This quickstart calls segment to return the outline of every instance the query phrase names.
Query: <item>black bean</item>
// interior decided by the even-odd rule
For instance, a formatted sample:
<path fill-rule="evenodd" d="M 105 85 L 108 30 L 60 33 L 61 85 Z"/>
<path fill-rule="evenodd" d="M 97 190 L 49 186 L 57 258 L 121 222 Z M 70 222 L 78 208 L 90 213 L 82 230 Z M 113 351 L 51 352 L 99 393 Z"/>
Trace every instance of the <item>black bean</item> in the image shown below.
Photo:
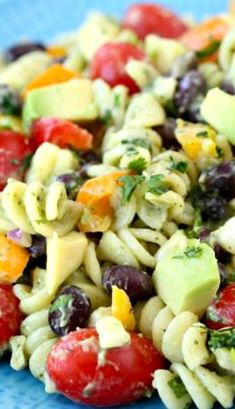
<path fill-rule="evenodd" d="M 199 200 L 198 206 L 201 211 L 202 220 L 204 221 L 213 220 L 222 220 L 224 217 L 226 213 L 227 207 L 227 201 L 223 197 L 206 194 Z"/>
<path fill-rule="evenodd" d="M 227 263 L 229 262 L 231 258 L 231 254 L 228 253 L 225 249 L 220 246 L 220 244 L 216 243 L 214 245 L 214 249 L 215 255 L 218 261 L 222 263 Z"/>
<path fill-rule="evenodd" d="M 222 83 L 221 85 L 221 89 L 225 92 L 231 95 L 235 95 L 235 88 L 234 86 L 229 79 L 225 79 Z"/>
<path fill-rule="evenodd" d="M 63 336 L 74 330 L 78 328 L 82 328 L 86 327 L 91 311 L 91 304 L 90 300 L 82 289 L 76 286 L 71 285 L 63 288 L 52 304 L 49 311 L 49 324 L 55 334 L 59 336 Z"/>
<path fill-rule="evenodd" d="M 186 73 L 179 81 L 178 88 L 175 95 L 175 101 L 179 116 L 187 112 L 189 106 L 195 99 L 199 94 L 203 94 L 206 90 L 206 85 L 205 80 L 200 72 L 196 70 L 191 70 Z"/>
<path fill-rule="evenodd" d="M 202 174 L 200 178 L 202 185 L 206 191 L 215 192 L 222 196 L 224 199 L 230 200 L 235 197 L 235 159 L 230 161 L 225 161 L 206 170 Z"/>
<path fill-rule="evenodd" d="M 21 112 L 22 107 L 22 103 L 21 99 L 19 95 L 16 91 L 14 91 L 8 86 L 4 84 L 0 84 L 0 113 L 4 115 L 19 115 Z"/>
<path fill-rule="evenodd" d="M 5 60 L 10 63 L 16 60 L 22 56 L 33 51 L 43 51 L 46 49 L 44 45 L 41 43 L 36 43 L 38 42 L 32 43 L 29 42 L 29 43 L 16 44 L 13 46 L 7 49 L 4 54 Z"/>
<path fill-rule="evenodd" d="M 194 69 L 192 68 L 196 68 L 197 60 L 195 52 L 191 51 L 189 51 L 181 56 L 177 57 L 173 64 L 173 66 L 171 72 L 171 76 L 178 79 L 183 77 L 188 71 Z"/>
<path fill-rule="evenodd" d="M 220 288 L 222 288 L 226 286 L 229 282 L 229 275 L 227 270 L 226 269 L 225 265 L 223 263 L 219 262 L 218 264 L 220 277 Z"/>
<path fill-rule="evenodd" d="M 202 243 L 203 242 L 207 243 L 209 239 L 211 231 L 210 233 L 210 230 L 207 228 L 202 228 L 199 233 L 199 239 Z"/>
<path fill-rule="evenodd" d="M 45 255 L 46 253 L 46 238 L 40 235 L 33 235 L 32 238 L 32 243 L 30 247 L 28 249 L 32 258 L 37 258 Z"/>
<path fill-rule="evenodd" d="M 177 121 L 173 118 L 169 117 L 170 118 L 167 118 L 164 124 L 160 126 L 155 127 L 155 130 L 158 132 L 162 139 L 163 146 L 167 149 L 176 148 L 180 147 L 180 146 L 175 136 L 176 122 Z"/>
<path fill-rule="evenodd" d="M 86 179 L 85 178 L 81 176 L 81 173 L 79 169 L 78 171 L 68 172 L 60 175 L 55 178 L 55 180 L 64 183 L 67 194 L 70 199 L 74 199 L 76 196 L 81 186 L 82 186 Z"/>
<path fill-rule="evenodd" d="M 143 271 L 134 267 L 126 265 L 119 265 L 108 268 L 104 271 L 103 276 L 102 282 L 104 287 L 108 292 L 112 292 L 112 286 L 115 285 L 119 288 L 123 289 L 127 293 L 133 303 L 134 302 L 146 299 L 150 297 L 154 293 L 154 289 L 151 277 Z"/>

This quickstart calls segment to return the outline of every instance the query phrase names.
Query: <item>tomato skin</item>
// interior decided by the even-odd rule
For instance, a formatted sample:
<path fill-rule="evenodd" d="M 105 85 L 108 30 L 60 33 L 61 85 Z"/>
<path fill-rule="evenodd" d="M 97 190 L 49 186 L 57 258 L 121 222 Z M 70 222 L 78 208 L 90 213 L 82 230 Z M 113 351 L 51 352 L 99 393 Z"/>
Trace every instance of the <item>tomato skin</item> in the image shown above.
<path fill-rule="evenodd" d="M 0 347 L 4 346 L 5 343 L 8 342 L 11 337 L 18 334 L 20 329 L 20 325 L 23 317 L 21 312 L 19 308 L 19 301 L 14 294 L 10 285 L 6 284 L 0 284 Z"/>
<path fill-rule="evenodd" d="M 124 16 L 123 27 L 135 31 L 138 36 L 143 39 L 149 34 L 155 34 L 163 37 L 172 39 L 177 38 L 181 35 L 188 30 L 188 26 L 174 13 L 166 8 L 156 4 L 140 4 L 131 5 Z"/>
<path fill-rule="evenodd" d="M 235 327 L 235 283 L 231 283 L 221 290 L 217 296 L 213 299 L 207 310 L 205 322 L 206 326 L 211 329 L 219 329 L 227 327 Z"/>
<path fill-rule="evenodd" d="M 29 146 L 29 142 L 22 134 L 12 131 L 0 131 L 0 192 L 5 186 L 9 177 L 14 178 L 20 180 L 22 179 L 24 172 L 23 166 L 23 162 L 27 155 L 31 154 L 31 150 Z"/>
<path fill-rule="evenodd" d="M 92 135 L 86 130 L 71 122 L 55 118 L 49 118 L 45 117 L 37 120 L 33 123 L 31 131 L 31 145 L 34 152 L 43 142 L 49 142 L 58 146 L 62 148 L 71 147 L 75 149 L 90 149 L 92 146 Z"/>
<path fill-rule="evenodd" d="M 55 384 L 58 391 L 62 393 L 69 398 L 75 401 L 97 406 L 109 406 L 124 404 L 133 402 L 144 396 L 145 392 L 151 387 L 152 381 L 152 373 L 157 369 L 165 367 L 165 360 L 152 345 L 151 341 L 134 333 L 131 333 L 131 343 L 124 347 L 111 349 L 106 351 L 104 362 L 98 363 L 97 358 L 99 350 L 100 351 L 98 335 L 94 328 L 88 328 L 75 331 L 60 339 L 54 346 L 47 360 L 47 368 L 49 375 Z"/>
<path fill-rule="evenodd" d="M 105 81 L 112 87 L 119 85 L 125 85 L 129 90 L 130 94 L 138 92 L 139 88 L 129 75 L 125 71 L 125 67 L 127 63 L 130 59 L 143 60 L 145 59 L 145 55 L 142 50 L 135 46 L 131 44 L 123 42 L 121 43 L 109 43 L 105 44 L 98 49 L 92 60 L 90 70 L 91 68 L 90 74 L 92 79 L 102 78 Z"/>

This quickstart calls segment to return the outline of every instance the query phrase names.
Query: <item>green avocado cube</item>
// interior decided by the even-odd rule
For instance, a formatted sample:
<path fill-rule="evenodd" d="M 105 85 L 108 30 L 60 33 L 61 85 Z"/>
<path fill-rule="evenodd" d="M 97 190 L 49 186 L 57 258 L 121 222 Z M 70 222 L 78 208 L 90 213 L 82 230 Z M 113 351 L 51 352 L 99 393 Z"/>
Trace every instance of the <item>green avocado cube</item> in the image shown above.
<path fill-rule="evenodd" d="M 214 88 L 209 91 L 206 96 L 201 106 L 201 114 L 205 121 L 215 128 L 218 132 L 222 134 L 235 146 L 235 96 L 230 95 L 223 91 L 218 88 Z"/>
<path fill-rule="evenodd" d="M 184 250 L 176 248 L 169 253 L 157 263 L 157 266 L 153 274 L 153 280 L 157 293 L 172 311 L 176 315 L 184 311 L 190 311 L 201 317 L 205 312 L 207 307 L 219 288 L 220 282 L 220 278 L 218 266 L 213 249 L 204 243 L 201 243 L 197 240 L 189 240 Z"/>
<path fill-rule="evenodd" d="M 93 92 L 92 82 L 87 79 L 72 79 L 70 81 L 54 85 L 47 86 L 30 91 L 27 95 L 23 109 L 23 120 L 24 128 L 28 130 L 32 122 L 37 119 L 43 117 L 53 117 L 70 120 L 81 121 L 93 120 L 97 118 L 99 114 L 98 109 L 95 103 Z"/>

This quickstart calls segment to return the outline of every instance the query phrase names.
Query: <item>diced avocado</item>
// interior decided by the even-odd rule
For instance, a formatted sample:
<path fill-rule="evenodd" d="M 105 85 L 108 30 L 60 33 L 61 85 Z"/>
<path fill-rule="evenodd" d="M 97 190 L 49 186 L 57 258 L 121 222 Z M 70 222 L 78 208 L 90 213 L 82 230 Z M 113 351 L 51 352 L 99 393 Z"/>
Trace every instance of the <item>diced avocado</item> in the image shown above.
<path fill-rule="evenodd" d="M 125 329 L 121 322 L 116 318 L 111 316 L 107 316 L 97 321 L 96 327 L 99 337 L 100 346 L 105 349 L 110 348 L 121 347 L 129 343 L 131 339 L 129 333 Z"/>
<path fill-rule="evenodd" d="M 162 259 L 158 261 L 157 266 L 153 274 L 153 279 L 156 290 L 160 297 L 176 315 L 184 311 L 190 311 L 199 316 L 203 315 L 206 309 L 219 287 L 220 281 L 218 266 L 214 252 L 207 244 L 201 243 L 197 240 L 188 240 L 185 249 L 176 247 L 165 255 Z"/>
<path fill-rule="evenodd" d="M 27 95 L 23 110 L 23 118 L 24 128 L 28 130 L 33 120 L 43 117 L 53 117 L 77 121 L 88 120 L 92 120 L 98 118 L 98 109 L 95 103 L 93 93 L 92 82 L 87 79 L 74 79 L 67 82 L 31 90 Z"/>
<path fill-rule="evenodd" d="M 49 293 L 52 294 L 56 292 L 61 283 L 65 281 L 71 273 L 72 273 L 81 265 L 88 242 L 86 237 L 84 234 L 77 232 L 72 232 L 67 235 L 68 236 L 60 237 L 54 232 L 53 236 L 47 239 L 47 253 L 46 286 Z"/>
<path fill-rule="evenodd" d="M 235 96 L 230 95 L 223 91 L 218 88 L 214 88 L 209 91 L 206 96 L 201 106 L 201 113 L 202 117 L 220 133 L 224 135 L 232 144 L 235 144 Z"/>

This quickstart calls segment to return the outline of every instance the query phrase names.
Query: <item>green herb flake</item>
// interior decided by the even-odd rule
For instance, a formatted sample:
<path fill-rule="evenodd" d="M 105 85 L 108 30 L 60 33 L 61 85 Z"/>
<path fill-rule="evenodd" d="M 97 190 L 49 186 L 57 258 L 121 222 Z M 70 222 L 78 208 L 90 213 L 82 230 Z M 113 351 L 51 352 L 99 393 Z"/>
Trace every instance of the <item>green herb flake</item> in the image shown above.
<path fill-rule="evenodd" d="M 209 347 L 211 350 L 215 350 L 221 348 L 226 348 L 230 349 L 235 348 L 235 327 L 231 328 L 230 328 L 219 330 L 210 330 L 208 334 L 208 338 L 207 342 Z"/>
<path fill-rule="evenodd" d="M 147 167 L 147 163 L 145 159 L 146 158 L 140 157 L 128 163 L 128 169 L 135 171 L 137 173 L 142 173 L 143 170 Z"/>
<path fill-rule="evenodd" d="M 106 110 L 106 111 L 103 116 L 102 118 L 102 122 L 106 125 L 109 125 L 110 121 L 111 123 L 112 118 L 112 114 L 111 110 Z"/>
<path fill-rule="evenodd" d="M 125 139 L 120 142 L 123 144 L 128 144 L 133 145 L 139 147 L 145 148 L 146 149 L 151 150 L 151 142 L 147 140 L 140 138 L 136 138 L 134 139 Z"/>
<path fill-rule="evenodd" d="M 183 254 L 175 256 L 172 258 L 178 259 L 182 259 L 186 257 L 187 258 L 195 258 L 201 256 L 202 252 L 202 248 L 198 246 L 199 247 L 193 246 L 189 246 L 184 250 Z"/>
<path fill-rule="evenodd" d="M 169 170 L 175 170 L 181 173 L 185 173 L 186 172 L 188 167 L 188 163 L 185 161 L 177 161 L 179 162 L 175 161 L 171 156 L 170 160 L 171 158 L 171 164 L 170 162 Z"/>
<path fill-rule="evenodd" d="M 60 295 L 53 303 L 50 308 L 50 313 L 51 313 L 57 310 L 62 310 L 67 309 L 70 305 L 73 298 L 71 294 L 62 294 L 64 295 Z"/>
<path fill-rule="evenodd" d="M 129 201 L 136 187 L 143 182 L 144 178 L 143 176 L 139 175 L 132 175 L 134 176 L 129 175 L 127 176 L 123 176 L 118 179 L 123 183 L 122 187 L 122 192 L 123 202 L 126 203 Z"/>
<path fill-rule="evenodd" d="M 24 159 L 22 163 L 22 166 L 23 170 L 27 170 L 30 166 L 34 155 L 35 154 L 31 153 L 27 155 Z"/>
<path fill-rule="evenodd" d="M 208 46 L 203 49 L 200 50 L 196 52 L 196 56 L 200 59 L 202 59 L 208 57 L 212 55 L 219 49 L 221 42 L 221 41 L 216 40 L 212 39 L 212 41 Z"/>
<path fill-rule="evenodd" d="M 207 138 L 208 136 L 208 132 L 206 131 L 199 131 L 201 132 L 197 132 L 196 136 L 202 138 Z"/>
<path fill-rule="evenodd" d="M 121 98 L 119 94 L 114 94 L 113 104 L 115 108 L 119 108 L 121 104 Z"/>
<path fill-rule="evenodd" d="M 13 165 L 17 166 L 20 165 L 20 160 L 16 158 L 12 158 L 11 160 L 10 158 L 10 163 Z"/>
<path fill-rule="evenodd" d="M 165 193 L 169 190 L 168 188 L 164 183 L 164 175 L 160 174 L 155 174 L 157 175 L 152 175 L 149 179 L 147 183 L 147 192 L 156 195 L 161 195 Z"/>
<path fill-rule="evenodd" d="M 183 383 L 179 377 L 173 377 L 168 383 L 168 384 L 174 393 L 177 398 L 179 399 L 186 395 L 187 393 L 186 389 Z"/>
<path fill-rule="evenodd" d="M 224 158 L 224 150 L 220 147 L 217 145 L 216 147 L 216 151 L 219 159 L 220 157 L 220 159 Z"/>

